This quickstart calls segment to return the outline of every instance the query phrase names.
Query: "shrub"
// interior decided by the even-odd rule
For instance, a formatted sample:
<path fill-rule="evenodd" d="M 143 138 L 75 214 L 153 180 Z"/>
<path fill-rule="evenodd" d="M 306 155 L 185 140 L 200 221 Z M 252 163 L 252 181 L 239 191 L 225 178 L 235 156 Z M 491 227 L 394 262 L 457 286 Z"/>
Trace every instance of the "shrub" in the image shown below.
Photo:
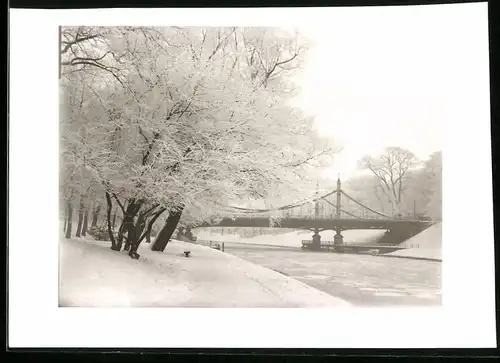
<path fill-rule="evenodd" d="M 89 229 L 88 234 L 90 234 L 94 239 L 102 241 L 109 241 L 109 236 L 107 228 L 95 226 Z"/>

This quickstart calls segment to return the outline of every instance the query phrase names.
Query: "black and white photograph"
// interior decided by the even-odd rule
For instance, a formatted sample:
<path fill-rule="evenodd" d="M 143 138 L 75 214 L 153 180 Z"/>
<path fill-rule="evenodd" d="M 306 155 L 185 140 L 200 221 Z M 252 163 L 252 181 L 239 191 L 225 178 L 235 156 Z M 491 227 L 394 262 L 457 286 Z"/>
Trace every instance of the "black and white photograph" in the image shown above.
<path fill-rule="evenodd" d="M 320 308 L 326 315 L 372 307 L 399 314 L 397 309 L 425 309 L 435 315 L 447 304 L 461 300 L 446 290 L 445 270 L 454 263 L 469 267 L 470 261 L 453 262 L 461 252 L 477 262 L 472 244 L 486 252 L 493 249 L 490 197 L 476 199 L 483 202 L 479 211 L 472 205 L 479 175 L 491 175 L 491 158 L 462 158 L 453 150 L 489 148 L 489 111 L 487 18 L 484 4 L 457 4 L 449 5 L 360 8 L 333 8 L 300 18 L 297 12 L 270 15 L 271 9 L 234 10 L 235 17 L 205 17 L 201 14 L 176 21 L 151 14 L 149 19 L 115 8 L 113 21 L 107 9 L 90 16 L 53 16 L 50 33 L 58 53 L 51 58 L 53 47 L 43 56 L 52 62 L 57 90 L 50 107 L 58 110 L 50 140 L 40 148 L 57 149 L 52 178 L 48 169 L 31 175 L 31 183 L 48 178 L 49 189 L 37 188 L 36 193 L 48 196 L 58 216 L 50 215 L 54 232 L 48 236 L 32 223 L 38 243 L 50 244 L 51 259 L 42 264 L 55 273 L 50 306 L 66 314 L 99 314 L 100 308 L 129 308 L 134 317 L 186 308 L 203 308 L 254 311 L 288 311 L 291 318 L 296 308 Z M 481 224 L 457 225 L 458 207 L 465 218 L 479 213 L 490 227 L 481 238 Z M 50 213 L 40 205 L 33 219 Z M 463 30 L 463 19 L 472 19 L 468 30 Z M 28 144 L 35 155 L 39 148 Z"/>
<path fill-rule="evenodd" d="M 381 48 L 366 68 L 346 77 L 346 67 L 374 47 L 368 39 L 353 39 L 337 61 L 321 54 L 335 43 L 306 30 L 264 27 L 64 27 L 60 29 L 61 57 L 61 199 L 60 306 L 241 307 L 308 307 L 349 305 L 439 305 L 441 301 L 442 164 L 440 134 L 441 94 L 439 68 L 407 75 L 387 59 L 392 52 Z M 433 78 L 435 87 L 414 103 L 422 84 Z M 416 48 L 410 54 L 398 49 L 397 58 L 407 64 Z M 383 81 L 387 91 L 373 98 Z"/>

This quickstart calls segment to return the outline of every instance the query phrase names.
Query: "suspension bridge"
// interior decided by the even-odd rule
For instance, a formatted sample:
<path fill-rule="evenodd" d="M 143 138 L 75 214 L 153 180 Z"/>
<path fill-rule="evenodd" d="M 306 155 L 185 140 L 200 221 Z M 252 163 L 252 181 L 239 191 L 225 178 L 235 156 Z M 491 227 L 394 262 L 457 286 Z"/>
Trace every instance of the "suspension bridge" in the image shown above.
<path fill-rule="evenodd" d="M 415 215 L 408 217 L 394 217 L 375 210 L 369 207 L 352 197 L 342 189 L 340 179 L 338 179 L 336 189 L 321 196 L 316 196 L 310 200 L 269 209 L 255 209 L 235 207 L 230 207 L 227 211 L 231 212 L 232 218 L 224 218 L 216 223 L 205 222 L 195 227 L 266 227 L 304 229 L 313 231 L 312 243 L 308 248 L 321 250 L 321 231 L 330 230 L 335 231 L 333 245 L 341 248 L 344 244 L 342 231 L 356 229 L 372 229 L 387 230 L 380 242 L 382 243 L 396 245 L 429 227 L 433 222 L 420 219 Z"/>

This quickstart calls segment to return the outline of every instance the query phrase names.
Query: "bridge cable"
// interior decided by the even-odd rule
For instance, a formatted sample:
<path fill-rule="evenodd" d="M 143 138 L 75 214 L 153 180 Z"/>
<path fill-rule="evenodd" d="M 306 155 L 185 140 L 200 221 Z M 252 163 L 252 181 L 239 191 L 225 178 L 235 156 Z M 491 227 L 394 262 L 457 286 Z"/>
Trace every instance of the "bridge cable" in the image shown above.
<path fill-rule="evenodd" d="M 322 199 L 325 201 L 336 209 L 338 209 L 338 207 L 334 204 L 328 200 L 326 199 Z"/>
<path fill-rule="evenodd" d="M 347 213 L 346 214 L 351 216 L 357 219 L 364 219 L 360 217 L 351 213 L 346 211 L 347 210 L 341 209 L 341 212 Z"/>
<path fill-rule="evenodd" d="M 374 210 L 370 208 L 358 201 L 353 198 L 343 191 L 341 189 L 341 193 L 349 199 L 362 207 L 376 214 L 387 218 L 392 218 L 389 216 Z"/>
<path fill-rule="evenodd" d="M 251 214 L 264 213 L 275 211 L 279 211 L 296 208 L 304 205 L 310 203 L 314 203 L 322 199 L 330 203 L 326 198 L 332 195 L 337 193 L 337 190 L 327 193 L 322 196 L 314 198 L 308 198 L 304 200 L 286 205 L 277 208 L 269 209 L 256 209 L 240 207 L 232 206 L 221 206 L 223 210 L 225 209 L 229 212 L 232 210 L 237 210 L 243 213 Z M 370 208 L 362 205 L 364 207 L 370 210 Z M 374 211 L 372 212 L 380 214 L 379 212 Z M 345 195 L 349 198 L 351 197 Z"/>
<path fill-rule="evenodd" d="M 341 212 L 347 213 L 346 214 L 356 218 L 359 219 L 363 219 L 363 218 L 347 211 L 343 209 L 341 209 Z M 328 200 L 326 199 L 323 200 L 325 201 L 336 209 L 338 208 L 337 206 Z"/>
<path fill-rule="evenodd" d="M 270 209 L 255 209 L 247 208 L 232 206 L 224 206 L 231 209 L 235 209 L 243 212 L 254 213 L 259 213 L 270 212 L 274 211 L 290 209 L 294 208 L 299 207 L 308 203 L 312 203 L 312 201 L 306 200 L 307 201 L 302 201 L 295 203 L 290 204 L 276 208 Z"/>

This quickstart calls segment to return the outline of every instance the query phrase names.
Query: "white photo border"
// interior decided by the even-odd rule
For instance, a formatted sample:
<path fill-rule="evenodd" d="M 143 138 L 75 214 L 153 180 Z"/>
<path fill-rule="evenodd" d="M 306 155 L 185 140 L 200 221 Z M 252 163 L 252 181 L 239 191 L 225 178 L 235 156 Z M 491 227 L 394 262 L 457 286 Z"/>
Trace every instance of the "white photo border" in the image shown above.
<path fill-rule="evenodd" d="M 402 7 L 332 8 L 206 9 L 112 9 L 90 10 L 10 10 L 9 242 L 8 251 L 9 295 L 8 335 L 9 347 L 137 347 L 300 348 L 428 348 L 495 347 L 494 254 L 490 129 L 489 72 L 487 3 Z M 58 25 L 65 25 L 207 25 L 274 26 L 314 22 L 320 26 L 343 16 L 379 16 L 397 16 L 408 12 L 442 18 L 444 29 L 451 18 L 468 25 L 453 30 L 448 48 L 457 52 L 456 60 L 461 70 L 453 87 L 461 87 L 460 98 L 449 100 L 449 112 L 443 117 L 443 166 L 443 306 L 435 308 L 258 309 L 58 308 L 58 179 L 59 171 L 58 94 Z M 479 39 L 466 39 L 471 27 L 477 28 L 483 36 Z M 24 220 L 25 214 L 37 216 L 27 224 Z M 480 67 L 472 69 L 469 64 L 480 62 Z M 464 46 L 475 44 L 473 52 Z"/>

